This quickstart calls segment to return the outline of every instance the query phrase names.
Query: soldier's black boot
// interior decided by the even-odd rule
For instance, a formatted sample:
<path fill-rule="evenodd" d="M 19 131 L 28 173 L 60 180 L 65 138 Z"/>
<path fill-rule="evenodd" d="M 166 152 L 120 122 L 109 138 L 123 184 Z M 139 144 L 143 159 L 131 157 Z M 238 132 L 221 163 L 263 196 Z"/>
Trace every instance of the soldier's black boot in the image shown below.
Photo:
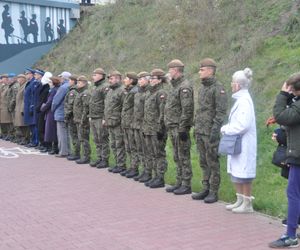
<path fill-rule="evenodd" d="M 139 175 L 138 169 L 131 169 L 126 175 L 127 178 L 131 178 L 135 177 Z"/>
<path fill-rule="evenodd" d="M 156 176 L 154 177 L 150 180 L 144 183 L 145 186 L 150 187 L 150 185 L 159 177 Z"/>
<path fill-rule="evenodd" d="M 79 164 L 89 164 L 90 161 L 89 158 L 85 157 L 77 160 L 76 159 L 76 163 Z"/>
<path fill-rule="evenodd" d="M 206 198 L 208 196 L 209 192 L 209 182 L 205 180 L 203 180 L 202 183 L 203 187 L 201 191 L 198 193 L 196 193 L 192 195 L 192 199 L 197 200 L 202 200 Z"/>
<path fill-rule="evenodd" d="M 181 187 L 181 183 L 176 183 L 175 185 L 167 187 L 166 190 L 166 192 L 172 193 L 177 189 Z"/>
<path fill-rule="evenodd" d="M 104 160 L 100 161 L 99 165 L 98 163 L 96 167 L 100 169 L 104 168 L 108 168 L 109 167 L 109 163 L 108 160 Z"/>
<path fill-rule="evenodd" d="M 96 160 L 98 161 L 92 161 L 88 164 L 92 167 L 96 167 L 101 161 L 101 159 Z"/>
<path fill-rule="evenodd" d="M 108 172 L 112 172 L 118 167 L 116 166 L 112 166 L 114 167 L 108 168 Z"/>
<path fill-rule="evenodd" d="M 172 192 L 176 195 L 180 195 L 191 194 L 191 188 L 190 186 L 182 185 L 182 186 Z"/>
<path fill-rule="evenodd" d="M 120 172 L 121 177 L 122 176 L 126 176 L 127 174 L 128 173 L 129 173 L 131 169 L 127 169 L 125 168 L 124 170 Z"/>
<path fill-rule="evenodd" d="M 162 177 L 158 177 L 148 186 L 151 188 L 161 188 L 165 186 L 164 178 Z"/>
<path fill-rule="evenodd" d="M 67 157 L 67 160 L 71 161 L 75 161 L 80 159 L 80 156 L 78 155 L 72 155 L 74 154 L 70 155 Z"/>
<path fill-rule="evenodd" d="M 111 171 L 113 173 L 120 173 L 126 170 L 126 167 L 124 166 L 118 166 Z"/>
<path fill-rule="evenodd" d="M 141 173 L 133 178 L 135 181 L 139 181 L 139 179 L 140 179 L 144 176 L 145 172 L 146 171 L 142 171 Z"/>
<path fill-rule="evenodd" d="M 139 180 L 139 182 L 143 183 L 147 182 L 152 179 L 152 175 L 149 173 L 145 173 Z"/>
<path fill-rule="evenodd" d="M 52 148 L 52 150 L 48 152 L 48 154 L 53 155 L 58 154 L 59 153 L 58 144 L 59 143 L 53 143 Z"/>
<path fill-rule="evenodd" d="M 217 192 L 211 191 L 209 191 L 209 194 L 205 197 L 204 202 L 206 203 L 210 203 L 208 204 L 213 203 L 214 203 L 218 201 L 218 196 Z"/>

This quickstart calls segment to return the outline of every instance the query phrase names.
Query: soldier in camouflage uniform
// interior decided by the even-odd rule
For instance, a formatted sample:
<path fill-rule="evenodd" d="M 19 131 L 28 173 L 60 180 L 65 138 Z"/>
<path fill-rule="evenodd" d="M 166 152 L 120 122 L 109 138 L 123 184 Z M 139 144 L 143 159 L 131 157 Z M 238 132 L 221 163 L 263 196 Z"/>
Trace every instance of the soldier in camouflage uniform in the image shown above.
<path fill-rule="evenodd" d="M 134 177 L 134 181 L 139 181 L 145 174 L 146 166 L 147 162 L 145 158 L 146 156 L 146 148 L 145 141 L 143 133 L 143 129 L 144 109 L 145 98 L 147 91 L 150 78 L 150 73 L 143 71 L 138 74 L 138 93 L 135 94 L 134 101 L 134 107 L 132 127 L 134 130 L 134 134 L 136 145 L 137 154 L 139 161 L 139 162 L 143 167 L 143 171 L 138 175 Z"/>
<path fill-rule="evenodd" d="M 18 129 L 16 128 L 15 123 L 15 113 L 16 101 L 16 97 L 19 87 L 19 83 L 17 82 L 17 78 L 18 77 L 14 76 L 10 78 L 10 82 L 9 87 L 10 89 L 8 93 L 8 111 L 10 112 L 12 119 L 11 132 L 11 136 L 10 140 L 15 143 L 20 136 L 20 133 Z"/>
<path fill-rule="evenodd" d="M 73 106 L 73 109 L 74 121 L 77 127 L 78 135 L 79 140 L 82 147 L 83 152 L 83 156 L 75 162 L 78 164 L 86 164 L 90 162 L 90 155 L 91 151 L 90 147 L 89 138 L 90 131 L 88 114 L 89 110 L 89 104 L 90 94 L 88 88 L 88 81 L 86 77 L 84 76 L 80 76 L 77 80 L 77 87 L 78 93 L 75 98 Z"/>
<path fill-rule="evenodd" d="M 134 101 L 135 95 L 138 91 L 137 83 L 138 79 L 136 72 L 127 72 L 123 80 L 124 86 L 124 94 L 122 110 L 121 117 L 121 125 L 123 130 L 124 136 L 125 149 L 130 160 L 130 167 L 126 170 L 122 171 L 120 174 L 128 178 L 132 178 L 138 175 L 139 158 L 138 158 L 135 139 L 134 135 L 134 131 L 132 127 L 134 107 Z"/>
<path fill-rule="evenodd" d="M 140 182 L 145 182 L 145 185 L 151 188 L 157 188 L 164 187 L 165 183 L 164 180 L 164 176 L 167 169 L 167 165 L 165 148 L 166 144 L 167 136 L 166 130 L 164 124 L 164 110 L 167 97 L 166 91 L 163 88 L 163 84 L 166 80 L 164 71 L 160 69 L 154 69 L 151 73 L 151 78 L 150 83 L 149 90 L 145 98 L 144 112 L 143 131 L 145 136 L 146 148 L 146 159 L 147 163 L 145 171 L 145 175 L 140 179 Z"/>
<path fill-rule="evenodd" d="M 165 106 L 164 119 L 173 147 L 173 154 L 174 160 L 177 166 L 177 180 L 175 185 L 167 188 L 166 191 L 179 195 L 187 194 L 191 193 L 191 187 L 192 169 L 190 157 L 191 140 L 190 139 L 190 129 L 193 123 L 194 104 L 193 97 L 193 89 L 189 81 L 184 76 L 184 65 L 179 59 L 173 59 L 168 65 L 171 82 L 172 87 L 168 93 L 168 98 Z"/>
<path fill-rule="evenodd" d="M 67 126 L 69 143 L 73 146 L 69 149 L 73 152 L 66 158 L 69 160 L 74 161 L 80 159 L 80 143 L 78 138 L 78 134 L 77 127 L 74 121 L 73 108 L 74 110 L 74 103 L 77 93 L 78 95 L 77 84 L 77 78 L 79 78 L 75 75 L 72 75 L 69 79 L 69 89 L 65 97 L 64 102 L 64 120 Z"/>
<path fill-rule="evenodd" d="M 220 134 L 219 132 L 226 115 L 227 105 L 227 97 L 223 85 L 219 82 L 217 80 L 215 76 L 216 64 L 214 60 L 209 58 L 207 58 L 201 61 L 199 73 L 202 85 L 199 91 L 198 96 L 197 111 L 195 117 L 195 134 L 197 146 L 200 156 L 200 165 L 202 169 L 202 179 L 203 189 L 198 193 L 192 195 L 192 198 L 198 200 L 203 200 L 207 203 L 212 203 L 218 201 L 218 193 L 220 182 L 220 166 L 218 154 L 218 147 L 220 138 Z"/>
<path fill-rule="evenodd" d="M 95 162 L 91 162 L 89 166 L 100 168 L 104 168 L 108 167 L 109 163 L 109 136 L 108 129 L 104 126 L 103 126 L 102 122 L 104 118 L 104 101 L 109 88 L 108 84 L 105 83 L 105 78 L 106 74 L 102 68 L 98 68 L 93 71 L 92 77 L 94 82 L 94 87 L 92 88 L 90 101 L 89 104 L 89 108 L 90 126 L 93 136 L 96 147 L 97 160 Z"/>
<path fill-rule="evenodd" d="M 124 94 L 124 89 L 121 82 L 121 73 L 117 71 L 114 71 L 109 74 L 109 83 L 110 89 L 107 94 L 105 100 L 104 119 L 103 124 L 108 128 L 110 137 L 111 148 L 113 152 L 115 159 L 116 164 L 114 167 L 107 169 L 111 172 L 115 173 L 119 173 L 125 170 L 126 156 L 124 142 L 123 131 L 121 127 L 121 116 Z"/>

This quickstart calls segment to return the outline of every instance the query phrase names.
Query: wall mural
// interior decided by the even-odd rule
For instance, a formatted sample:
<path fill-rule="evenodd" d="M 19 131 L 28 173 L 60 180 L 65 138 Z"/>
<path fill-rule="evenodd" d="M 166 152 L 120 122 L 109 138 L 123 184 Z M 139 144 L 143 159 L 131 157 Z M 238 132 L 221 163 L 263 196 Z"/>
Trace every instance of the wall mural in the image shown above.
<path fill-rule="evenodd" d="M 28 4 L 6 3 L 1 2 L 0 5 L 1 17 L 0 21 L 1 25 L 0 34 L 0 62 L 26 49 L 48 44 L 56 41 L 62 38 L 70 29 L 70 25 L 69 10 L 64 8 L 37 6 Z"/>

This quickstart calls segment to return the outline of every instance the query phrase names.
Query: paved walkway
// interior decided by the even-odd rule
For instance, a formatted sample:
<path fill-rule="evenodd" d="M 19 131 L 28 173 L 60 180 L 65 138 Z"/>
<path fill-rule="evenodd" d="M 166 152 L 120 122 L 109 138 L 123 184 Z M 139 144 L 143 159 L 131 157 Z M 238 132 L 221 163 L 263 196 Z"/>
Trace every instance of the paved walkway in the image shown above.
<path fill-rule="evenodd" d="M 152 190 L 138 183 L 107 171 L 92 168 L 87 165 L 78 165 L 67 160 L 45 155 L 35 155 L 26 151 L 21 152 L 17 149 L 10 149 L 9 155 L 6 150 L 17 146 L 11 143 L 0 141 L 0 249 L 60 250 L 83 249 L 112 250 L 116 249 L 129 250 L 133 249 L 144 250 L 170 249 L 174 250 L 211 249 L 244 249 L 268 249 L 267 243 L 278 237 L 284 230 L 278 221 L 258 214 L 242 215 L 235 215 L 225 210 L 223 202 L 209 205 L 199 201 L 192 200 L 190 196 L 177 196 L 167 193 L 162 189 Z"/>

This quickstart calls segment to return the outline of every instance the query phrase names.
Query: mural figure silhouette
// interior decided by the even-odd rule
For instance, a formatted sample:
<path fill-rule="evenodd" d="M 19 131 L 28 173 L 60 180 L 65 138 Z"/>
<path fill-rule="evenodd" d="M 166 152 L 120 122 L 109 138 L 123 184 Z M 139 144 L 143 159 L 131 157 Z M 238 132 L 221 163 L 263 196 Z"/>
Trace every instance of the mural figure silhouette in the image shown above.
<path fill-rule="evenodd" d="M 46 36 L 46 40 L 48 43 L 50 37 L 50 41 L 53 41 L 54 36 L 54 32 L 51 26 L 50 19 L 51 21 L 50 17 L 47 17 L 45 22 L 44 29 Z"/>
<path fill-rule="evenodd" d="M 66 28 L 64 26 L 64 19 L 60 19 L 60 21 L 58 25 L 57 30 L 59 37 L 60 40 L 66 33 Z"/>
<path fill-rule="evenodd" d="M 9 6 L 6 4 L 3 6 L 4 10 L 2 13 L 2 21 L 1 28 L 4 30 L 6 43 L 9 44 L 9 42 L 8 38 L 10 37 L 14 30 L 12 23 L 12 20 L 9 11 Z"/>
<path fill-rule="evenodd" d="M 34 39 L 34 43 L 37 43 L 38 41 L 38 25 L 36 19 L 37 18 L 36 14 L 32 14 L 32 18 L 30 19 L 30 23 L 28 29 L 28 34 L 32 34 Z"/>
<path fill-rule="evenodd" d="M 18 20 L 22 28 L 24 35 L 24 40 L 27 44 L 28 28 L 28 21 L 26 17 L 25 16 L 25 11 L 21 11 L 21 15 L 19 20 Z"/>

